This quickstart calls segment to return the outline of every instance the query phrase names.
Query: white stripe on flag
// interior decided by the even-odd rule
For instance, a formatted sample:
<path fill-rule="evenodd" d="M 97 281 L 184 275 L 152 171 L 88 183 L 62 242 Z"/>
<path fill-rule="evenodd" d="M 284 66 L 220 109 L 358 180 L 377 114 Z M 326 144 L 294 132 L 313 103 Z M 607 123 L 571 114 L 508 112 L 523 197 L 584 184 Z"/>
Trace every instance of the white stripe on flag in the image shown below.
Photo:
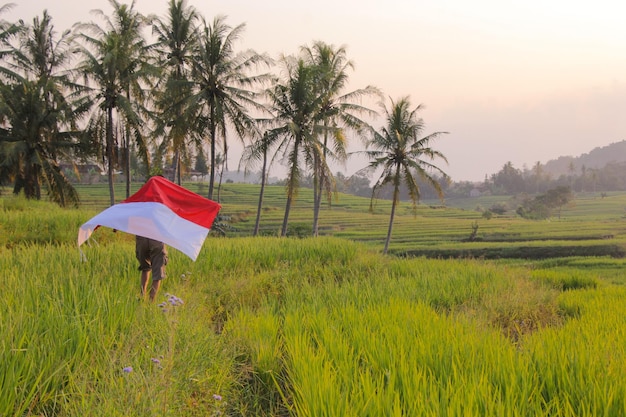
<path fill-rule="evenodd" d="M 143 236 L 160 241 L 182 252 L 195 261 L 208 234 L 209 229 L 189 221 L 177 215 L 164 204 L 155 202 L 139 202 L 135 203 L 121 203 L 110 207 L 94 217 L 80 227 L 78 235 L 78 242 L 79 246 L 87 240 L 98 225 L 108 227 L 136 235 Z"/>

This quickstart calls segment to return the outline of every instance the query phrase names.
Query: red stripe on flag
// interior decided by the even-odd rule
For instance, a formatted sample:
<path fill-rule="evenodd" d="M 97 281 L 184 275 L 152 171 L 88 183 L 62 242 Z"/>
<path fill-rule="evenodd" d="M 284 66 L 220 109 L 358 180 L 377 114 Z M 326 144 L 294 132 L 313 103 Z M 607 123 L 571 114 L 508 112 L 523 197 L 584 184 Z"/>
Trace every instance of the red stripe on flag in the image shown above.
<path fill-rule="evenodd" d="M 160 176 L 153 176 L 136 192 L 121 203 L 142 202 L 155 202 L 162 203 L 179 216 L 187 220 L 204 227 L 210 229 L 222 205 L 215 202 L 190 191 Z"/>

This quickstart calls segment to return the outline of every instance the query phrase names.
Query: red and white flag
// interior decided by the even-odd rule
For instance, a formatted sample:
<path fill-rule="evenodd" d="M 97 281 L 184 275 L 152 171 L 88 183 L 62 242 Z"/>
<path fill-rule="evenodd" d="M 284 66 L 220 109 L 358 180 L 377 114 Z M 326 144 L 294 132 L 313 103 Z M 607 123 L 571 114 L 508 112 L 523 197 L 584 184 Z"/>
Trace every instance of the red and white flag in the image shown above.
<path fill-rule="evenodd" d="M 100 226 L 106 226 L 114 229 L 160 241 L 182 252 L 195 261 L 218 213 L 221 208 L 219 204 L 190 191 L 160 176 L 150 178 L 136 193 L 120 203 L 110 207 L 83 224 L 80 228 L 78 234 L 78 247 L 87 241 L 95 229 Z"/>

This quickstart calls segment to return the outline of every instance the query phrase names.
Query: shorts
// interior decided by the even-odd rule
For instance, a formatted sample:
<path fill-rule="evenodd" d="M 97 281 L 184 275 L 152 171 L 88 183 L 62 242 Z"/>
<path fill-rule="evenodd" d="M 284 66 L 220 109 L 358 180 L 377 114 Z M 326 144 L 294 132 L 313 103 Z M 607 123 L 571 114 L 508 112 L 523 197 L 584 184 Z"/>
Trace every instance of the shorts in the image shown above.
<path fill-rule="evenodd" d="M 164 243 L 155 240 L 140 236 L 136 236 L 136 257 L 139 262 L 139 271 L 152 271 L 152 281 L 158 281 L 166 277 L 165 268 L 168 262 L 167 250 Z"/>

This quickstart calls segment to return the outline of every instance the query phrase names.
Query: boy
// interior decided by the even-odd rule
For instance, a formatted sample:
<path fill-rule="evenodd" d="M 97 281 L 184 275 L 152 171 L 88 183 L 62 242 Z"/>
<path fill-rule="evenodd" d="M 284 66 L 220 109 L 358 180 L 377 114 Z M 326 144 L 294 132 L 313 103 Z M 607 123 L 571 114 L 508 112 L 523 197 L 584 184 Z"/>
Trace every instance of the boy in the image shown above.
<path fill-rule="evenodd" d="M 168 261 L 167 252 L 164 243 L 148 238 L 136 235 L 136 257 L 139 262 L 139 269 L 141 272 L 141 293 L 143 298 L 146 294 L 150 272 L 152 273 L 152 283 L 149 295 L 150 301 L 154 301 L 160 287 L 161 281 L 166 276 L 165 267 Z"/>

